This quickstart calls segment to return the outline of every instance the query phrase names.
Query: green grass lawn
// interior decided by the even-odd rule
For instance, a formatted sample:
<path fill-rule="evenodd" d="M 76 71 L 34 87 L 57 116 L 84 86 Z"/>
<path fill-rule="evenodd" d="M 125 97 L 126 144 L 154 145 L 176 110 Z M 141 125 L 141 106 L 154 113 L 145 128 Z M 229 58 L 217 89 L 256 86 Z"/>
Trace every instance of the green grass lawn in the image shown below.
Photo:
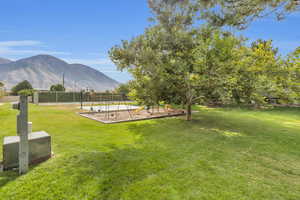
<path fill-rule="evenodd" d="M 224 200 L 300 200 L 300 109 L 277 108 L 263 111 L 233 108 L 221 109 L 194 108 L 201 112 L 194 113 L 192 122 L 187 122 L 180 118 L 171 118 L 107 125 L 78 116 L 72 107 L 37 106 L 30 105 L 30 119 L 33 123 L 33 131 L 46 130 L 52 137 L 52 145 L 55 156 L 46 162 L 32 167 L 26 175 L 18 176 L 17 171 L 8 171 L 0 174 L 0 199 L 7 200 L 11 199 L 30 200 L 38 199 L 69 200 L 95 199 L 100 200 L 134 199 L 138 200 L 151 199 L 174 200 L 211 199 Z M 15 129 L 16 111 L 11 109 L 9 104 L 0 106 L 0 138 L 2 142 L 4 136 L 15 135 Z"/>

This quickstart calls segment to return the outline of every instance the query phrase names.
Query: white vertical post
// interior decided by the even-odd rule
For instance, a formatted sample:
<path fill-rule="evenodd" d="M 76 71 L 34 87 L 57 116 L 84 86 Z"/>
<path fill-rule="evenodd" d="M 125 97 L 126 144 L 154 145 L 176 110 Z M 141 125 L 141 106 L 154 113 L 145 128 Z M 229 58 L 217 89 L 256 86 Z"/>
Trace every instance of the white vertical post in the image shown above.
<path fill-rule="evenodd" d="M 29 159 L 29 151 L 28 132 L 28 100 L 27 96 L 23 95 L 21 95 L 20 98 L 20 113 L 19 117 L 20 127 L 20 133 L 19 152 L 19 174 L 24 174 L 28 171 Z"/>
<path fill-rule="evenodd" d="M 39 95 L 38 91 L 35 91 L 33 95 L 33 103 L 37 105 L 38 105 L 39 101 Z"/>
<path fill-rule="evenodd" d="M 28 122 L 28 134 L 32 133 L 32 122 Z"/>

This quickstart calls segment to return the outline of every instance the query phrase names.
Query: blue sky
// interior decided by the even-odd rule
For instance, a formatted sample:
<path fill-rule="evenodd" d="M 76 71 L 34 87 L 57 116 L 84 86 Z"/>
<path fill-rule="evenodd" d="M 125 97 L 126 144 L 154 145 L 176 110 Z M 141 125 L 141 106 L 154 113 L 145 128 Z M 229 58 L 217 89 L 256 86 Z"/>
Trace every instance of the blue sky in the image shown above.
<path fill-rule="evenodd" d="M 86 64 L 97 69 L 120 82 L 125 82 L 131 78 L 126 72 L 118 72 L 113 64 L 109 59 L 106 52 L 114 45 L 119 44 L 122 39 L 129 39 L 142 33 L 145 28 L 149 25 L 148 19 L 151 15 L 146 0 L 111 0 L 107 1 L 101 0 L 76 1 L 72 0 L 1 0 L 0 5 L 1 10 L 0 15 L 0 57 L 8 58 L 14 60 L 39 54 L 50 54 L 63 59 L 71 63 L 79 63 Z M 271 17 L 260 19 L 255 22 L 246 30 L 241 33 L 247 37 L 252 41 L 259 38 L 266 39 L 273 39 L 274 43 L 279 49 L 282 54 L 286 54 L 300 45 L 300 13 L 295 13 L 290 15 L 284 20 L 279 22 Z"/>

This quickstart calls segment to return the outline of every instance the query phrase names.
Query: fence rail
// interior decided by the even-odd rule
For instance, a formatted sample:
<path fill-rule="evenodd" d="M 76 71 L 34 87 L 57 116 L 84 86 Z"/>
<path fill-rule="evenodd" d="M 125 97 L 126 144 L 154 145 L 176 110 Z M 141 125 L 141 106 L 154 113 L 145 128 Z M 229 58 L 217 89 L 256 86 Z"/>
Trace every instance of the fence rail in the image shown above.
<path fill-rule="evenodd" d="M 125 101 L 129 100 L 127 96 L 122 94 L 99 93 L 81 92 L 54 92 L 50 91 L 48 92 L 37 92 L 34 94 L 33 101 L 35 101 L 35 103 L 62 103 L 83 102 L 94 102 L 113 101 Z M 36 94 L 39 97 L 35 97 Z"/>

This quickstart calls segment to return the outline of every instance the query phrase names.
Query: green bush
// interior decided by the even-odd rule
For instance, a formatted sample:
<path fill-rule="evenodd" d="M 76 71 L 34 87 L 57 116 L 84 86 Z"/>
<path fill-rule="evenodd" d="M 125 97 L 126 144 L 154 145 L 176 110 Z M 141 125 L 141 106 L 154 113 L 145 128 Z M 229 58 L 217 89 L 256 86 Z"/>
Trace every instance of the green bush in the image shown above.
<path fill-rule="evenodd" d="M 18 95 L 32 96 L 35 90 L 31 89 L 23 89 L 25 90 L 20 90 L 18 93 Z"/>
<path fill-rule="evenodd" d="M 57 85 L 53 85 L 50 87 L 50 91 L 65 91 L 65 87 L 64 86 L 60 84 L 55 84 Z"/>
<path fill-rule="evenodd" d="M 11 91 L 13 92 L 10 94 L 14 95 L 18 95 L 18 93 L 22 90 L 32 90 L 33 88 L 31 84 L 26 80 L 23 81 L 19 83 L 15 86 L 13 87 Z"/>

